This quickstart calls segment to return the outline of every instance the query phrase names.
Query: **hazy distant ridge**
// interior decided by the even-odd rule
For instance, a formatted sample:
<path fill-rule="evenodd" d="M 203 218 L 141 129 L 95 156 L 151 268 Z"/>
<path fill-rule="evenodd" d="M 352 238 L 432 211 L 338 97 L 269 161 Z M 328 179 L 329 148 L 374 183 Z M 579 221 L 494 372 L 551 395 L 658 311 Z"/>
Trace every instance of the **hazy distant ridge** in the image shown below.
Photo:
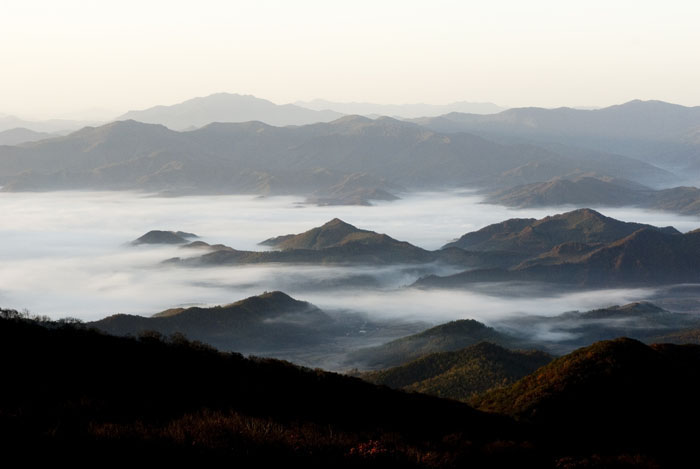
<path fill-rule="evenodd" d="M 341 117 L 342 113 L 326 110 L 311 110 L 292 104 L 278 105 L 266 100 L 249 95 L 218 93 L 203 97 L 199 97 L 188 100 L 181 103 L 168 106 L 161 105 L 142 110 L 131 110 L 115 120 L 127 120 L 131 119 L 145 123 L 160 124 L 174 130 L 185 130 L 202 127 L 213 122 L 238 122 L 259 121 L 273 126 L 301 125 L 331 121 Z"/>
<path fill-rule="evenodd" d="M 99 189 L 137 189 L 178 193 L 237 193 L 318 195 L 321 199 L 328 193 L 336 200 L 344 200 L 343 193 L 360 195 L 358 202 L 374 197 L 386 199 L 395 186 L 408 190 L 474 187 L 501 188 L 587 172 L 618 177 L 657 179 L 669 176 L 664 171 L 633 159 L 611 155 L 570 155 L 531 145 L 502 145 L 465 133 L 445 135 L 415 124 L 384 117 L 373 120 L 358 116 L 346 116 L 331 122 L 294 127 L 274 127 L 260 122 L 215 123 L 190 132 L 175 132 L 161 125 L 139 123 L 133 120 L 116 122 L 95 128 L 87 127 L 68 136 L 16 147 L 0 147 L 0 182 L 6 190 Z"/>
<path fill-rule="evenodd" d="M 700 106 L 689 107 L 658 101 L 634 100 L 626 103 L 595 110 L 586 110 L 567 108 L 548 109 L 532 107 L 510 109 L 497 114 L 487 115 L 452 113 L 437 117 L 413 120 L 438 132 L 470 132 L 489 138 L 512 142 L 555 143 L 632 156 L 662 167 L 683 170 L 689 168 L 697 170 L 700 151 L 697 136 L 700 131 Z"/>
<path fill-rule="evenodd" d="M 453 112 L 480 114 L 495 114 L 506 109 L 495 104 L 486 102 L 470 102 L 464 101 L 441 105 L 420 103 L 408 104 L 380 104 L 364 102 L 334 102 L 321 99 L 316 99 L 309 101 L 297 101 L 296 104 L 305 108 L 316 110 L 331 110 L 347 114 L 354 114 L 368 116 L 388 116 L 400 118 L 414 118 L 430 116 L 437 116 Z"/>

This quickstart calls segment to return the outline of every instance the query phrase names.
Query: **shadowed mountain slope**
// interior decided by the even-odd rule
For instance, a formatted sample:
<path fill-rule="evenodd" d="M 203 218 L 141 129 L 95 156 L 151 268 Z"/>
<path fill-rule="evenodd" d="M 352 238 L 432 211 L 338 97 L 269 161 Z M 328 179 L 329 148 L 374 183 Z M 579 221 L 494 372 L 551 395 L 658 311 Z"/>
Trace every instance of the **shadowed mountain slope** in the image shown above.
<path fill-rule="evenodd" d="M 684 234 L 672 234 L 651 228 L 643 228 L 615 242 L 596 246 L 579 243 L 566 243 L 556 246 L 550 251 L 525 261 L 509 269 L 476 269 L 445 277 L 429 276 L 418 280 L 414 285 L 429 288 L 435 287 L 452 288 L 478 282 L 529 281 L 553 283 L 582 287 L 643 286 L 700 282 L 700 230 Z"/>
<path fill-rule="evenodd" d="M 540 351 L 513 351 L 485 341 L 456 351 L 433 353 L 396 367 L 362 374 L 362 378 L 373 383 L 459 400 L 467 400 L 478 394 L 493 388 L 505 386 L 529 374 L 552 360 L 552 356 Z"/>
<path fill-rule="evenodd" d="M 480 409 L 506 413 L 524 421 L 534 422 L 540 426 L 559 429 L 559 433 L 551 437 L 563 453 L 584 441 L 596 447 L 599 454 L 609 453 L 614 448 L 624 448 L 632 454 L 664 455 L 665 461 L 660 467 L 681 467 L 689 461 L 694 436 L 681 422 L 697 420 L 700 416 L 700 407 L 697 402 L 697 394 L 700 390 L 700 347 L 692 345 L 683 346 L 664 344 L 648 346 L 633 340 L 624 338 L 612 341 L 600 342 L 578 350 L 556 360 L 506 388 L 493 390 L 470 401 Z"/>
<path fill-rule="evenodd" d="M 54 460 L 94 460 L 98 457 L 118 461 L 148 460 L 227 464 L 243 467 L 289 464 L 311 467 L 521 467 L 557 468 L 566 467 L 683 467 L 695 457 L 695 435 L 686 423 L 700 418 L 700 346 L 647 345 L 628 339 L 600 342 L 558 359 L 513 384 L 471 400 L 485 410 L 506 412 L 521 421 L 517 424 L 505 416 L 484 414 L 458 402 L 378 387 L 346 376 L 301 368 L 276 360 L 248 358 L 219 352 L 176 335 L 167 342 L 150 333 L 138 339 L 113 337 L 64 322 L 30 322 L 17 312 L 0 310 L 0 353 L 9 358 L 2 369 L 8 384 L 0 389 L 0 432 L 7 457 L 21 456 L 26 462 L 50 453 Z"/>
<path fill-rule="evenodd" d="M 119 335 L 135 335 L 148 329 L 167 335 L 179 332 L 190 338 L 208 343 L 220 349 L 250 353 L 274 350 L 302 345 L 312 345 L 325 340 L 336 325 L 334 320 L 318 308 L 306 302 L 296 300 L 281 292 L 269 292 L 227 305 L 203 308 L 197 307 L 168 309 L 151 317 L 117 314 L 89 324 L 108 333 Z"/>
<path fill-rule="evenodd" d="M 491 391 L 473 400 L 479 408 L 506 413 L 525 420 L 556 423 L 569 428 L 586 423 L 593 423 L 616 406 L 624 407 L 627 417 L 637 420 L 651 417 L 638 406 L 643 399 L 651 397 L 655 392 L 661 393 L 653 399 L 671 398 L 676 392 L 679 396 L 687 396 L 687 392 L 698 387 L 700 375 L 697 366 L 700 355 L 700 347 L 691 345 L 681 346 L 666 344 L 648 346 L 627 337 L 615 340 L 599 342 L 559 358 L 528 376 L 506 388 Z M 683 378 L 689 379 L 685 392 L 681 383 Z M 681 370 L 681 375 L 672 376 Z M 656 419 L 663 417 L 655 414 Z"/>
<path fill-rule="evenodd" d="M 0 321 L 0 353 L 16 357 L 2 367 L 5 378 L 14 385 L 0 388 L 0 430 L 6 456 L 21 456 L 27 462 L 48 454 L 55 460 L 94 461 L 97 457 L 122 462 L 141 460 L 230 464 L 240 467 L 276 466 L 287 463 L 304 467 L 414 467 L 458 466 L 464 459 L 481 466 L 487 461 L 514 461 L 506 452 L 488 450 L 489 442 L 505 439 L 526 442 L 524 433 L 507 418 L 480 413 L 463 404 L 417 394 L 409 394 L 371 385 L 358 379 L 318 370 L 303 369 L 277 360 L 244 358 L 237 354 L 221 353 L 176 335 L 167 343 L 150 334 L 137 339 L 108 336 L 85 328 L 58 323 L 32 323 L 2 309 Z M 439 464 L 417 464 L 416 455 L 438 454 Z M 530 461 L 540 460 L 544 454 L 527 450 Z M 461 443 L 441 444 L 444 438 Z"/>
<path fill-rule="evenodd" d="M 517 339 L 471 319 L 454 321 L 434 327 L 420 333 L 392 341 L 380 346 L 357 350 L 349 354 L 348 358 L 349 364 L 355 364 L 365 368 L 384 368 L 401 365 L 422 356 L 437 352 L 454 351 L 485 341 L 506 346 L 514 346 L 518 344 Z"/>
<path fill-rule="evenodd" d="M 445 247 L 457 247 L 487 254 L 492 250 L 498 250 L 498 260 L 502 261 L 504 252 L 512 253 L 510 266 L 506 268 L 493 263 L 489 266 L 485 258 L 482 263 L 485 267 L 444 277 L 432 275 L 418 280 L 414 285 L 422 287 L 443 287 L 450 288 L 477 282 L 532 281 L 596 287 L 625 285 L 629 286 L 695 282 L 700 281 L 700 229 L 683 234 L 672 227 L 663 228 L 615 220 L 589 209 L 581 209 L 537 220 L 516 219 L 488 226 L 478 231 L 466 234 Z"/>

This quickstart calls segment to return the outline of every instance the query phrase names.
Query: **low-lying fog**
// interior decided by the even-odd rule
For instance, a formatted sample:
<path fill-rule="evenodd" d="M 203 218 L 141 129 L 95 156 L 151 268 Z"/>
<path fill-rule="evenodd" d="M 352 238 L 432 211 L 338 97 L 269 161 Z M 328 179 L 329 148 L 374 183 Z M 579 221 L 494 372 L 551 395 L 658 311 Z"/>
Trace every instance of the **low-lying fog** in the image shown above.
<path fill-rule="evenodd" d="M 57 318 L 69 315 L 91 321 L 113 313 L 151 314 L 170 307 L 195 304 L 225 304 L 268 290 L 282 290 L 299 299 L 309 301 L 322 308 L 352 310 L 388 318 L 422 319 L 432 323 L 458 318 L 474 318 L 487 322 L 513 313 L 556 314 L 569 310 L 583 310 L 644 299 L 653 294 L 652 290 L 608 290 L 596 292 L 557 294 L 512 288 L 507 295 L 498 296 L 489 288 L 470 291 L 424 291 L 401 289 L 427 273 L 453 273 L 441 266 L 351 267 L 256 265 L 252 266 L 188 269 L 158 265 L 162 260 L 184 254 L 178 247 L 130 246 L 126 244 L 151 229 L 180 230 L 196 233 L 209 243 L 223 243 L 238 249 L 262 249 L 255 244 L 272 236 L 302 232 L 338 217 L 358 227 L 384 233 L 432 250 L 467 232 L 513 217 L 540 217 L 566 211 L 560 208 L 516 210 L 498 206 L 480 204 L 480 197 L 467 192 L 409 194 L 401 200 L 367 207 L 303 205 L 294 197 L 219 196 L 166 198 L 121 192 L 56 192 L 52 193 L 0 193 L 0 204 L 3 221 L 0 231 L 0 307 L 20 309 Z M 592 207 L 611 217 L 663 226 L 672 225 L 684 232 L 700 227 L 699 219 L 637 209 L 609 209 Z"/>

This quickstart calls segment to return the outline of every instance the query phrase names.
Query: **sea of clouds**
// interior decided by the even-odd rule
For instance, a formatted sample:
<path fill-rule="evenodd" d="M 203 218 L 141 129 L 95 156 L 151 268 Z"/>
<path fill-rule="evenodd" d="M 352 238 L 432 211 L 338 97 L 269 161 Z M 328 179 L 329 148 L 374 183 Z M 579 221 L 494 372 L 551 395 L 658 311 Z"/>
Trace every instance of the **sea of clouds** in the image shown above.
<path fill-rule="evenodd" d="M 519 288 L 477 288 L 461 291 L 420 290 L 405 288 L 423 274 L 453 274 L 455 269 L 439 265 L 423 266 L 298 266 L 273 264 L 206 268 L 185 268 L 161 265 L 161 260 L 189 254 L 177 246 L 132 246 L 128 243 L 152 229 L 191 231 L 201 236 L 202 240 L 248 250 L 263 249 L 256 243 L 273 236 L 306 231 L 337 217 L 362 229 L 377 231 L 428 249 L 436 249 L 463 234 L 509 218 L 537 218 L 563 212 L 569 208 L 516 210 L 482 203 L 478 194 L 463 192 L 405 194 L 400 201 L 378 203 L 371 207 L 306 205 L 295 197 L 199 196 L 169 198 L 130 192 L 0 193 L 0 307 L 20 309 L 57 318 L 68 316 L 91 320 L 117 313 L 149 315 L 173 306 L 226 304 L 264 291 L 281 290 L 301 300 L 309 301 L 324 309 L 356 311 L 375 317 L 420 320 L 435 323 L 458 318 L 473 318 L 487 322 L 513 314 L 555 315 L 568 310 L 584 310 L 644 299 L 655 293 L 652 289 L 623 289 L 567 293 Z M 700 219 L 631 208 L 594 208 L 613 218 L 662 226 L 671 225 L 684 232 L 700 227 Z"/>

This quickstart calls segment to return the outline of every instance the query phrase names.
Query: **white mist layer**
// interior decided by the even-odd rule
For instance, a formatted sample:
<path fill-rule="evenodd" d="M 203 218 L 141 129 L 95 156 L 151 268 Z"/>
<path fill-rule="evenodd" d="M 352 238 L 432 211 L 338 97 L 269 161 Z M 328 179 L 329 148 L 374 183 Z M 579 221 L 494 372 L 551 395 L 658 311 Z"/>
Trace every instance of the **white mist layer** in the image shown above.
<path fill-rule="evenodd" d="M 643 299 L 653 292 L 649 290 L 619 290 L 553 295 L 538 293 L 499 297 L 479 291 L 424 291 L 402 288 L 426 273 L 449 274 L 455 270 L 433 265 L 421 270 L 410 266 L 372 267 L 346 267 L 267 265 L 190 269 L 159 266 L 162 260 L 187 253 L 178 247 L 128 246 L 128 242 L 153 229 L 192 231 L 211 243 L 223 243 L 238 249 L 262 249 L 256 243 L 273 236 L 306 231 L 337 217 L 360 228 L 376 231 L 433 250 L 465 233 L 509 218 L 540 217 L 566 211 L 560 208 L 516 210 L 498 206 L 481 204 L 478 196 L 465 192 L 411 194 L 396 202 L 380 203 L 371 207 L 320 207 L 300 204 L 300 199 L 289 197 L 216 196 L 165 198 L 125 192 L 55 192 L 51 193 L 0 193 L 0 211 L 3 217 L 0 232 L 0 307 L 23 309 L 57 318 L 70 315 L 91 321 L 116 312 L 149 315 L 173 306 L 197 304 L 211 305 L 228 303 L 269 290 L 280 290 L 324 308 L 358 311 L 381 317 L 420 319 L 434 323 L 457 318 L 475 318 L 486 322 L 513 314 L 555 314 L 569 310 L 584 310 Z M 638 209 L 596 208 L 606 215 L 623 220 L 663 226 L 672 225 L 684 232 L 700 227 L 700 219 Z M 339 290 L 337 286 L 359 281 L 358 287 Z"/>

